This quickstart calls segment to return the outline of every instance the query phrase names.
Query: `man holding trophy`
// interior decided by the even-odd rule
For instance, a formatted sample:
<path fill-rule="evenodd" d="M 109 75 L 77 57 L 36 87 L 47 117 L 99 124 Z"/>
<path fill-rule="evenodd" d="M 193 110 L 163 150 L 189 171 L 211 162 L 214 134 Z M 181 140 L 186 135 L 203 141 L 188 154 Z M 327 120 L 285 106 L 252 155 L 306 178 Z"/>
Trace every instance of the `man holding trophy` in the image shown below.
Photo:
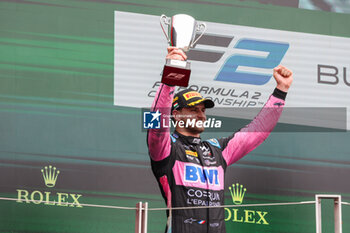
<path fill-rule="evenodd" d="M 190 70 L 185 51 L 192 47 L 196 31 L 205 29 L 205 24 L 198 24 L 190 15 L 175 15 L 170 19 L 165 16 L 160 17 L 169 27 L 170 38 L 166 64 L 163 71 L 162 83 L 158 90 L 151 108 L 151 112 L 158 112 L 166 117 L 171 115 L 176 127 L 175 132 L 171 134 L 169 128 L 159 129 L 148 129 L 147 143 L 151 160 L 151 166 L 169 210 L 167 214 L 168 218 L 166 233 L 225 233 L 224 209 L 219 207 L 224 205 L 224 175 L 227 167 L 233 164 L 261 144 L 269 135 L 275 126 L 282 112 L 286 95 L 293 79 L 291 71 L 283 66 L 276 67 L 273 71 L 273 76 L 277 84 L 275 89 L 262 109 L 252 122 L 240 130 L 224 138 L 204 140 L 200 139 L 200 133 L 204 132 L 204 127 L 199 124 L 188 126 L 187 121 L 204 122 L 206 119 L 205 109 L 214 107 L 214 102 L 209 99 L 203 98 L 200 93 L 190 89 L 186 89 L 174 95 L 175 86 L 187 86 Z M 187 45 L 184 45 L 184 38 L 187 38 Z M 210 207 L 208 208 L 190 208 L 192 207 Z M 175 207 L 186 207 L 182 208 L 171 209 Z"/>

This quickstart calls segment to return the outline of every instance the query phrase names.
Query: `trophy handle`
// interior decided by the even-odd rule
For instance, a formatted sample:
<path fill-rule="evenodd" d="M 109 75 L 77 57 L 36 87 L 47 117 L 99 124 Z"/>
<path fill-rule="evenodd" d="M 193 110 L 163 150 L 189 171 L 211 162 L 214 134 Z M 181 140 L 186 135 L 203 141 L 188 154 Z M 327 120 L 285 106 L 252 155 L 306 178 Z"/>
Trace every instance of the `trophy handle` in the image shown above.
<path fill-rule="evenodd" d="M 170 45 L 171 42 L 164 28 L 163 24 L 165 25 L 169 25 L 168 18 L 166 15 L 162 14 L 160 17 L 160 25 L 167 40 Z"/>
<path fill-rule="evenodd" d="M 202 32 L 198 38 L 193 42 L 191 43 L 190 47 L 193 47 L 204 34 L 207 28 L 207 27 L 205 23 L 201 23 L 197 25 L 197 27 L 196 31 L 202 31 Z"/>

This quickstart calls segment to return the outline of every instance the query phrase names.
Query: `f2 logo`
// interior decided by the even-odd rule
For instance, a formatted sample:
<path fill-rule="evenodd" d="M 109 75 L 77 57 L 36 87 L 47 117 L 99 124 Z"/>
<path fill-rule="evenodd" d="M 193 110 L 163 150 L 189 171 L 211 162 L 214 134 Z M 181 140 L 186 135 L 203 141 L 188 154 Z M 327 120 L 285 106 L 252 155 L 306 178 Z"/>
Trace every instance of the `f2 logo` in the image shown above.
<path fill-rule="evenodd" d="M 184 77 L 186 76 L 183 74 L 173 73 L 171 73 L 167 75 L 166 78 L 177 80 L 180 80 Z"/>
<path fill-rule="evenodd" d="M 242 49 L 258 51 L 267 52 L 269 53 L 267 57 L 261 57 L 249 55 L 243 55 L 235 54 L 231 56 L 226 60 L 221 69 L 215 78 L 216 81 L 220 81 L 240 83 L 247 84 L 260 85 L 264 85 L 271 79 L 272 75 L 265 74 L 261 73 L 237 71 L 238 67 L 241 66 L 270 69 L 271 69 L 279 65 L 287 51 L 289 47 L 288 43 L 273 42 L 267 41 L 261 41 L 250 39 L 241 39 L 235 46 L 235 48 Z"/>

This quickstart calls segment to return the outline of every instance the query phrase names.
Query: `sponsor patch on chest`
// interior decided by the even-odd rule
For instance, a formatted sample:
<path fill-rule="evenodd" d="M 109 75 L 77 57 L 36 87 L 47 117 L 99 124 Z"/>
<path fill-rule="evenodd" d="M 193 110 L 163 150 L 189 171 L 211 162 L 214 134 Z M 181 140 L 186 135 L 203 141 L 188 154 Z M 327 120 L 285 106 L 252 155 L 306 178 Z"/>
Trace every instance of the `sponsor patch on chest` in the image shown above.
<path fill-rule="evenodd" d="M 198 153 L 196 151 L 186 150 L 185 149 L 186 155 L 195 156 L 193 157 L 198 157 Z"/>
<path fill-rule="evenodd" d="M 175 181 L 177 185 L 182 185 L 188 187 L 194 187 L 206 189 L 217 190 L 222 190 L 224 187 L 224 171 L 222 166 L 215 166 L 207 167 L 188 162 L 176 161 L 173 170 Z"/>

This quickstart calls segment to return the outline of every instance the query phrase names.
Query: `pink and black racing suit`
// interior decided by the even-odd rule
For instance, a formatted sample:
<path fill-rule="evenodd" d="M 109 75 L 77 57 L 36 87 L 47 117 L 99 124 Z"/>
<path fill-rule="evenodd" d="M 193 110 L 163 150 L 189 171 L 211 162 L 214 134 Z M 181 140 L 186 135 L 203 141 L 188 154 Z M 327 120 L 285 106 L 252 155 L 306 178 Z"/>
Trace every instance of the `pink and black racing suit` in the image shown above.
<path fill-rule="evenodd" d="M 200 138 L 184 136 L 175 131 L 172 135 L 169 129 L 152 129 L 148 130 L 147 142 L 150 156 L 152 169 L 161 190 L 162 195 L 165 200 L 167 207 L 224 206 L 224 177 L 226 168 L 237 161 L 250 152 L 263 142 L 268 136 L 276 124 L 282 112 L 286 93 L 279 90 L 276 88 L 263 108 L 250 124 L 238 131 L 228 137 L 217 139 L 214 138 L 204 141 Z M 206 208 L 202 209 L 172 210 L 167 212 L 169 223 L 165 232 L 180 233 L 225 233 L 224 208 Z M 158 90 L 153 103 L 151 111 L 155 111 L 159 110 L 163 115 L 170 115 L 172 101 L 175 87 L 168 86 L 162 83 Z"/>

